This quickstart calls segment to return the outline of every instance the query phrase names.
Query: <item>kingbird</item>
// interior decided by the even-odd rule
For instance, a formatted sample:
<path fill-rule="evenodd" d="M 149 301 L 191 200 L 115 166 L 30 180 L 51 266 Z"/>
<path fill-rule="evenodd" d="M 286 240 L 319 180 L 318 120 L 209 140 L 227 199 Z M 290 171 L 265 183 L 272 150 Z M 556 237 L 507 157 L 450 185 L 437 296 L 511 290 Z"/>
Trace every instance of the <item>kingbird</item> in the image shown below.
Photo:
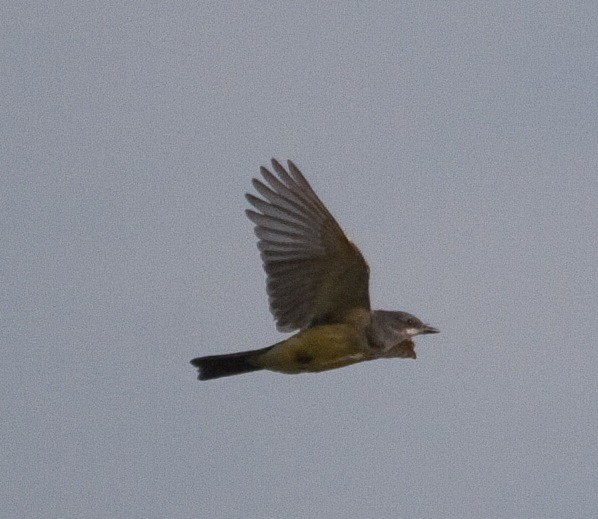
<path fill-rule="evenodd" d="M 286 332 L 300 330 L 292 337 L 265 348 L 221 355 L 206 356 L 193 359 L 190 363 L 198 368 L 200 381 L 260 370 L 267 370 L 291 374 L 326 371 L 364 361 L 385 358 L 416 358 L 413 337 L 422 334 L 439 333 L 438 329 L 425 324 L 413 315 L 401 311 L 371 310 L 369 292 L 369 268 L 359 249 L 350 241 L 295 164 L 289 160 L 287 170 L 276 160 L 272 159 L 274 173 L 262 166 L 260 170 L 265 182 L 253 178 L 253 186 L 262 198 L 246 193 L 247 200 L 257 210 L 247 209 L 246 214 L 254 224 L 264 269 L 267 275 L 267 290 L 269 305 L 279 331 Z"/>

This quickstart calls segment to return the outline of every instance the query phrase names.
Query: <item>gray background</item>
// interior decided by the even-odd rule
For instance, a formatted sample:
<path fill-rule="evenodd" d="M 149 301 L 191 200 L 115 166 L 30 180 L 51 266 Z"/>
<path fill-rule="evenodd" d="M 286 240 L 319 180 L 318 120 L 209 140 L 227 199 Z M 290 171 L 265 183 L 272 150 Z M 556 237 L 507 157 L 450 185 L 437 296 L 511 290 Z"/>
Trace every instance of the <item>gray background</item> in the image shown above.
<path fill-rule="evenodd" d="M 7 2 L 1 9 L 1 333 L 0 517 L 178 518 L 285 517 L 594 517 L 598 508 L 597 408 L 598 10 L 597 2 L 374 2 L 305 3 L 197 3 Z M 259 167 L 273 157 L 294 159 L 370 263 L 373 306 L 411 311 L 443 332 L 418 339 L 418 361 L 377 361 L 316 375 L 288 376 L 265 372 L 201 383 L 188 362 L 194 356 L 261 347 L 281 340 L 268 311 L 263 274 L 243 196 Z"/>

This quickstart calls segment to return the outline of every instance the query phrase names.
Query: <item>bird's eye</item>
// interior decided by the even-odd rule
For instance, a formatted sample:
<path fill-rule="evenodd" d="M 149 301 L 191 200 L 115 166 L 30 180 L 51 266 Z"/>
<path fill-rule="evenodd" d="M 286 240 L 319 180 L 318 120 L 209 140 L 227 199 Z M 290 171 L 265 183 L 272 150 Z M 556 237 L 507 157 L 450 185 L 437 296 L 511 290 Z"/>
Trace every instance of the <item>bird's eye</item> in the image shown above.
<path fill-rule="evenodd" d="M 415 325 L 415 320 L 413 318 L 409 318 L 407 321 L 407 324 L 412 327 L 416 326 Z"/>

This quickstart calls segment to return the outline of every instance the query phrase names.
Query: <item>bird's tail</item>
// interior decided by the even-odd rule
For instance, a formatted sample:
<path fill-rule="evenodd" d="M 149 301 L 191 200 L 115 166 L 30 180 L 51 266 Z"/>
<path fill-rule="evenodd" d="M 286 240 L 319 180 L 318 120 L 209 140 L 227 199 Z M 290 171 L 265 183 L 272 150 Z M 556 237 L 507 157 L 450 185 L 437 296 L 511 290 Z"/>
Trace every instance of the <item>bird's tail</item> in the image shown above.
<path fill-rule="evenodd" d="M 257 363 L 258 356 L 270 349 L 270 347 L 265 347 L 267 348 L 236 353 L 201 357 L 191 360 L 191 364 L 198 368 L 199 373 L 198 380 L 206 380 L 235 375 L 265 369 Z"/>

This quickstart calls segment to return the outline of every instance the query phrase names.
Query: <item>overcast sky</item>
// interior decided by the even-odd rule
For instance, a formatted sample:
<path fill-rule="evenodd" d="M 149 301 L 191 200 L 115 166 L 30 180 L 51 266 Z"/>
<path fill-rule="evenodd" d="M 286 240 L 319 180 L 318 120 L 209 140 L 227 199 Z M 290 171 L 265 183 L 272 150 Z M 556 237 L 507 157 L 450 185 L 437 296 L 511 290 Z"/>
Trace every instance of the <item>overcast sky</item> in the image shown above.
<path fill-rule="evenodd" d="M 228 2 L 6 2 L 0 8 L 1 204 L 0 387 L 1 391 L 0 516 L 9 518 L 349 518 L 595 517 L 598 504 L 598 2 L 340 2 L 336 3 Z M 373 307 L 409 311 L 442 332 L 417 339 L 418 360 L 379 360 L 325 373 L 290 376 L 266 371 L 201 383 L 188 360 L 197 356 L 264 347 L 281 340 L 268 309 L 263 273 L 244 197 L 260 167 L 273 157 L 294 160 L 370 264 Z"/>

